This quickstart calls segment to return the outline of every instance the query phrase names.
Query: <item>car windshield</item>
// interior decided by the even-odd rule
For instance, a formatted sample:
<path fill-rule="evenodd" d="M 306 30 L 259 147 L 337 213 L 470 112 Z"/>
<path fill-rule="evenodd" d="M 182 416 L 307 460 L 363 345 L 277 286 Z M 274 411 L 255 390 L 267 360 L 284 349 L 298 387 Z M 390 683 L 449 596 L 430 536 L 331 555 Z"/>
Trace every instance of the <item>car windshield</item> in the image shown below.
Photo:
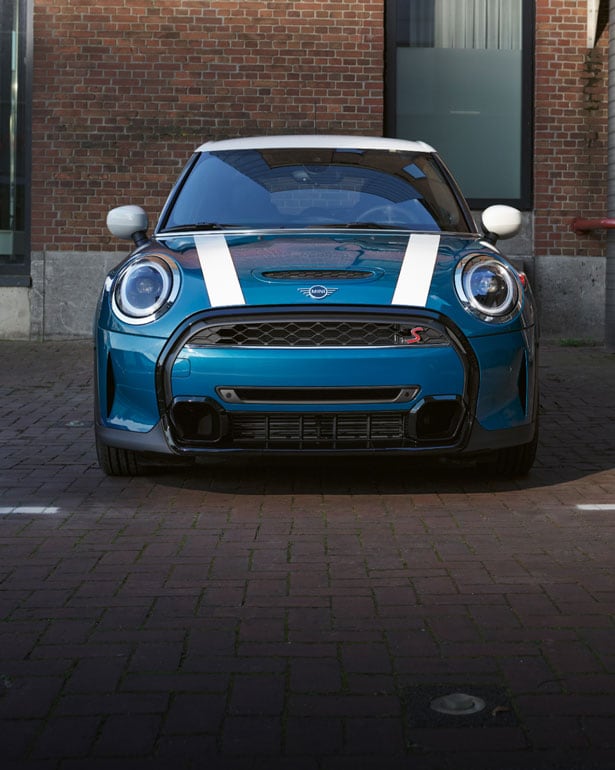
<path fill-rule="evenodd" d="M 456 196 L 434 157 L 429 153 L 366 149 L 276 148 L 200 152 L 167 211 L 159 229 L 166 231 L 195 229 L 240 228 L 370 227 L 438 231 L 468 232 L 468 224 Z"/>

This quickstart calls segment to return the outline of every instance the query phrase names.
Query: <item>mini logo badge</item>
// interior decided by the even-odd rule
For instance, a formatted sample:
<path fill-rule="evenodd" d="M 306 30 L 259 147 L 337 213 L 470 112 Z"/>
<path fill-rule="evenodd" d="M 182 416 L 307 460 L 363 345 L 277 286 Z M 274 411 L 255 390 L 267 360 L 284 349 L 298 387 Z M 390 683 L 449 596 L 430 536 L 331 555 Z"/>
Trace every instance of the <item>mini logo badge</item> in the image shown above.
<path fill-rule="evenodd" d="M 326 298 L 338 290 L 336 289 L 331 289 L 321 285 L 317 285 L 307 288 L 301 288 L 297 290 L 305 296 L 315 300 L 320 300 Z"/>

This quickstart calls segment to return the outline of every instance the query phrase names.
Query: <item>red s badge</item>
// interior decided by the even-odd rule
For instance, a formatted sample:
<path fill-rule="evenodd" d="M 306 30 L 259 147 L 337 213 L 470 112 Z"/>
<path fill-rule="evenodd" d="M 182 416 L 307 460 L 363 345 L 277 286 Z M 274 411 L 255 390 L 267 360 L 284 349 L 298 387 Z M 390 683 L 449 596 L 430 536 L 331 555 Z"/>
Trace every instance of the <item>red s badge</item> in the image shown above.
<path fill-rule="evenodd" d="M 410 329 L 410 335 L 400 335 L 400 343 L 410 345 L 422 342 L 422 337 L 421 339 L 420 333 L 424 331 L 424 327 L 417 326 Z"/>

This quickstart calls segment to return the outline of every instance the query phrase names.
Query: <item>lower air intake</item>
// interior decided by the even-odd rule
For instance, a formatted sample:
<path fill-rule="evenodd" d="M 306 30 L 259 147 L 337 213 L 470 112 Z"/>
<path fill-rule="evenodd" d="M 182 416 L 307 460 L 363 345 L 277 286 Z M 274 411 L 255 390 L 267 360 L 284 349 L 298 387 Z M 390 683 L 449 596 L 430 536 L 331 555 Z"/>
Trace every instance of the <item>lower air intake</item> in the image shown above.
<path fill-rule="evenodd" d="M 313 448 L 322 449 L 353 448 L 361 449 L 378 448 L 393 448 L 406 446 L 403 414 L 380 413 L 371 415 L 357 414 L 263 414 L 233 416 L 231 422 L 232 440 L 235 445 L 254 448 L 305 449 Z"/>

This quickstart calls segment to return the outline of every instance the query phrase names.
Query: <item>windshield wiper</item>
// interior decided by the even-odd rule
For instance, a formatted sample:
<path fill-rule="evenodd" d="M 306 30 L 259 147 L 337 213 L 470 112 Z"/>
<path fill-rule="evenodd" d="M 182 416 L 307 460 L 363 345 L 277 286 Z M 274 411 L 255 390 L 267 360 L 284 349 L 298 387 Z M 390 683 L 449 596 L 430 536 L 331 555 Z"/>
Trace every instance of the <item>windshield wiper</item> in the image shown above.
<path fill-rule="evenodd" d="M 176 232 L 180 233 L 181 232 L 207 231 L 229 229 L 227 228 L 238 227 L 235 225 L 213 222 L 201 222 L 197 223 L 181 225 L 168 228 L 164 228 L 162 232 L 167 233 Z"/>
<path fill-rule="evenodd" d="M 309 228 L 346 229 L 408 229 L 401 225 L 375 222 L 357 221 L 355 222 L 332 223 L 312 224 L 305 226 Z"/>
<path fill-rule="evenodd" d="M 284 224 L 250 226 L 246 226 L 247 229 L 408 229 L 406 226 L 374 222 L 356 221 L 358 222 L 350 222 L 310 224 L 299 224 L 294 225 Z M 188 224 L 165 228 L 162 229 L 159 234 L 205 231 L 213 231 L 242 228 L 242 225 L 213 222 L 199 222 L 201 223 Z"/>

